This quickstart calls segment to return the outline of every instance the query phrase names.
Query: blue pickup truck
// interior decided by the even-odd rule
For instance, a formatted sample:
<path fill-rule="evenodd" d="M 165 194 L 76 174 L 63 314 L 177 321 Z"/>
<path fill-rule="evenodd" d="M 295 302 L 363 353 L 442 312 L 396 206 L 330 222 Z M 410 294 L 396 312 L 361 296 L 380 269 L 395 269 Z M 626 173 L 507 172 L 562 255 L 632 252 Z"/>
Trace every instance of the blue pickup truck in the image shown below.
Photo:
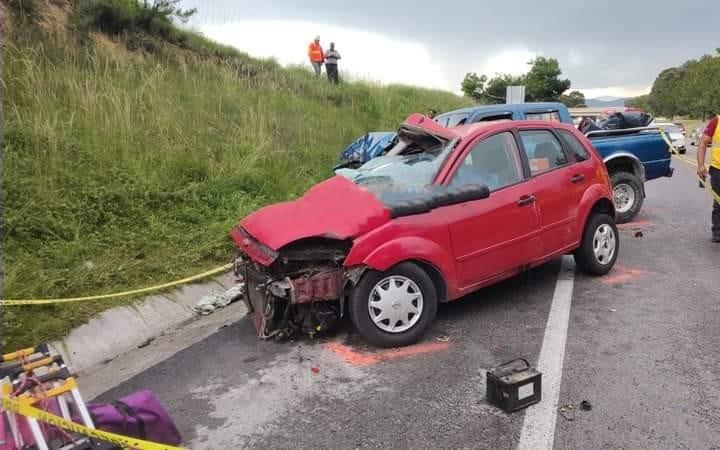
<path fill-rule="evenodd" d="M 671 157 L 669 147 L 657 129 L 650 127 L 630 127 L 632 128 L 588 131 L 586 135 L 603 159 L 610 175 L 614 190 L 617 223 L 624 223 L 633 220 L 641 210 L 645 195 L 644 183 L 657 178 L 672 176 Z M 572 119 L 566 106 L 561 103 L 525 103 L 515 104 L 487 105 L 465 108 L 448 112 L 434 117 L 435 121 L 446 127 L 451 127 L 484 121 L 501 120 L 542 120 L 572 123 Z M 341 153 L 340 159 L 341 163 L 335 168 L 357 166 L 375 157 L 383 154 L 394 145 L 395 132 L 374 132 L 366 135 L 354 142 Z"/>

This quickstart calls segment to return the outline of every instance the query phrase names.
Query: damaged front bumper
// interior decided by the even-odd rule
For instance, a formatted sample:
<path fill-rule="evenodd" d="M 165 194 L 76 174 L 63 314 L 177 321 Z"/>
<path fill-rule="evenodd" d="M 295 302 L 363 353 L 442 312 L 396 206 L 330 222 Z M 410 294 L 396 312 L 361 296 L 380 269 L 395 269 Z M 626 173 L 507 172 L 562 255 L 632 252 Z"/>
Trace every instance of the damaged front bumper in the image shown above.
<path fill-rule="evenodd" d="M 235 264 L 236 275 L 244 277 L 246 292 L 244 300 L 253 324 L 259 337 L 263 339 L 289 337 L 298 331 L 312 335 L 333 327 L 342 317 L 342 300 L 347 279 L 344 269 L 340 267 L 317 267 L 295 276 L 286 276 L 274 277 L 258 264 L 239 257 Z"/>

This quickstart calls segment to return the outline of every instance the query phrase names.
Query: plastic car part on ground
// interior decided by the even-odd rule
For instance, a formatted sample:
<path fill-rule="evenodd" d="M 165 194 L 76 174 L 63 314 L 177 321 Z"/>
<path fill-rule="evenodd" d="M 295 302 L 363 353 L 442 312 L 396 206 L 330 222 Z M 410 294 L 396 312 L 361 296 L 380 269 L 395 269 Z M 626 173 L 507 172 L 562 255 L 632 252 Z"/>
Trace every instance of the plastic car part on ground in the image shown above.
<path fill-rule="evenodd" d="M 200 315 L 208 315 L 214 312 L 215 310 L 220 309 L 239 299 L 243 295 L 244 289 L 244 283 L 240 283 L 223 292 L 212 292 L 202 297 L 196 306 L 193 307 L 193 310 Z"/>

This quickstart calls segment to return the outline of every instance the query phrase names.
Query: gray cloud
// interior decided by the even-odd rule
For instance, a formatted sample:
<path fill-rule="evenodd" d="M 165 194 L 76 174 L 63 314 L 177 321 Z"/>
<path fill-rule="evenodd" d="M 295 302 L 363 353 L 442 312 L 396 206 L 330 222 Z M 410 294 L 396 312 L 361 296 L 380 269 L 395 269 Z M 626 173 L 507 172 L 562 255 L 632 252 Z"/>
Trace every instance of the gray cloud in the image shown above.
<path fill-rule="evenodd" d="M 411 1 L 367 0 L 360 2 L 343 2 L 323 0 L 237 2 L 229 0 L 184 0 L 185 6 L 197 6 L 199 12 L 193 23 L 220 23 L 232 20 L 273 19 L 313 21 L 380 33 L 388 36 L 419 41 L 429 47 L 446 72 L 459 81 L 467 71 L 480 71 L 484 59 L 505 49 L 520 48 L 558 58 L 565 76 L 571 79 L 574 87 L 589 88 L 650 85 L 660 70 L 713 51 L 720 43 L 717 19 L 720 15 L 720 3 L 713 0 L 659 1 L 637 0 L 593 2 L 574 0 L 539 1 L 535 0 L 493 1 Z"/>

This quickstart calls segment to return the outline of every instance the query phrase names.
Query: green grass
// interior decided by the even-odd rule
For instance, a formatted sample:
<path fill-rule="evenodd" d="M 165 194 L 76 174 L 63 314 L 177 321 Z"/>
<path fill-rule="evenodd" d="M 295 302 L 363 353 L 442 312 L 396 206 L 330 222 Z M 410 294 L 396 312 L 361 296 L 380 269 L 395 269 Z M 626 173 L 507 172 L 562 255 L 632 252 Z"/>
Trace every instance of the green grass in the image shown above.
<path fill-rule="evenodd" d="M 263 205 L 296 197 L 313 184 L 327 177 L 340 149 L 366 131 L 394 129 L 407 114 L 432 108 L 442 111 L 466 105 L 466 101 L 449 93 L 404 86 L 382 86 L 357 82 L 336 87 L 300 68 L 283 69 L 271 61 L 258 61 L 193 35 L 187 38 L 190 45 L 203 46 L 208 51 L 191 53 L 167 46 L 153 55 L 106 50 L 100 45 L 58 45 L 35 36 L 31 39 L 21 37 L 4 42 L 3 214 L 4 298 L 52 298 L 113 292 L 168 281 L 228 262 L 234 252 L 228 233 L 239 218 Z M 103 309 L 132 301 L 128 299 L 60 305 L 3 308 L 2 347 L 12 348 L 60 337 Z"/>

